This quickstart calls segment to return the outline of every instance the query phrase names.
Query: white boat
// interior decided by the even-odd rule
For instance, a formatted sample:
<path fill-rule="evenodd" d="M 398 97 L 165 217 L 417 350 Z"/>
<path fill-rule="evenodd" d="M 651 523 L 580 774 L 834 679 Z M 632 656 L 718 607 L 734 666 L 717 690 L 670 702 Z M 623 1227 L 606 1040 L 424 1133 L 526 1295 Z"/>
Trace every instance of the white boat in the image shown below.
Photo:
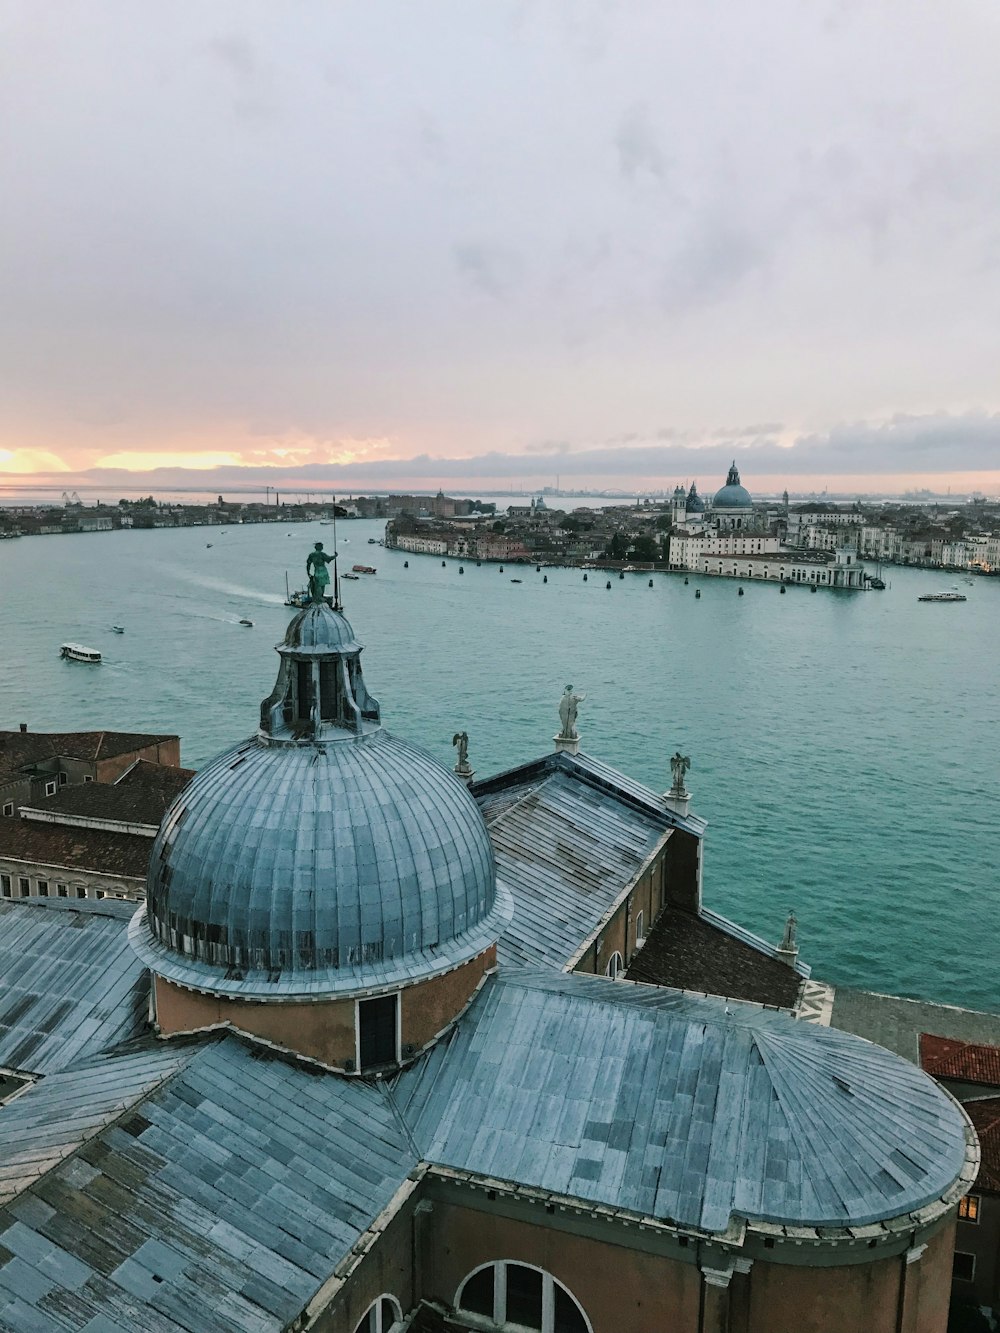
<path fill-rule="evenodd" d="M 89 663 L 101 663 L 102 656 L 99 651 L 74 643 L 66 643 L 61 646 L 60 653 L 62 658 Z"/>
<path fill-rule="evenodd" d="M 285 574 L 286 591 L 285 606 L 292 607 L 298 609 L 303 609 L 310 604 L 311 598 L 307 589 L 302 589 L 290 592 L 287 570 Z"/>
<path fill-rule="evenodd" d="M 112 625 L 112 632 L 118 634 L 122 634 L 125 632 L 124 627 L 117 625 Z"/>
<path fill-rule="evenodd" d="M 925 594 L 918 597 L 918 601 L 923 602 L 944 602 L 948 603 L 963 602 L 968 600 L 965 595 L 956 591 L 947 591 L 943 592 Z"/>
<path fill-rule="evenodd" d="M 359 581 L 360 577 L 359 575 L 350 572 L 346 572 L 338 577 L 345 579 L 353 581 Z"/>

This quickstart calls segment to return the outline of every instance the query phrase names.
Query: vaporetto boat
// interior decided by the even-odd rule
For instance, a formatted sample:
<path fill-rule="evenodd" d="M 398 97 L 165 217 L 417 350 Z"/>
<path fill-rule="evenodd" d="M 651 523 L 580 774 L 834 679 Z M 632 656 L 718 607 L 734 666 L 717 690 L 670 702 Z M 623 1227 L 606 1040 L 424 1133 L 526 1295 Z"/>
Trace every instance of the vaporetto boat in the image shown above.
<path fill-rule="evenodd" d="M 100 663 L 102 659 L 100 651 L 89 648 L 85 646 L 73 643 L 66 643 L 61 646 L 60 655 L 67 659 L 89 663 Z"/>

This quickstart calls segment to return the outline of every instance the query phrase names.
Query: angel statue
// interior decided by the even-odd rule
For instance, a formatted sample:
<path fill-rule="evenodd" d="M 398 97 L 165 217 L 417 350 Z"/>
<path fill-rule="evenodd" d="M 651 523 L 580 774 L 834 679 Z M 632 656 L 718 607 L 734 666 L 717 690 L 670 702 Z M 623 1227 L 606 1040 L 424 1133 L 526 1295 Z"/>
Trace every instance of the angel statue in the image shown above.
<path fill-rule="evenodd" d="M 684 780 L 685 775 L 691 766 L 690 758 L 677 751 L 671 758 L 670 763 L 673 779 L 672 793 L 681 796 L 686 795 Z"/>
<path fill-rule="evenodd" d="M 324 601 L 326 594 L 326 590 L 330 582 L 330 576 L 327 566 L 336 560 L 336 556 L 325 552 L 321 542 L 316 542 L 307 559 L 307 569 L 309 593 L 312 601 L 317 602 Z"/>
<path fill-rule="evenodd" d="M 468 734 L 463 731 L 454 735 L 452 743 L 458 749 L 458 757 L 454 772 L 458 775 L 467 777 L 473 773 L 468 760 Z"/>
<path fill-rule="evenodd" d="M 559 714 L 562 725 L 562 729 L 559 735 L 560 740 L 578 740 L 579 736 L 576 729 L 576 724 L 578 712 L 578 705 L 586 699 L 586 694 L 576 694 L 572 684 L 568 684 L 565 688 L 559 704 Z"/>

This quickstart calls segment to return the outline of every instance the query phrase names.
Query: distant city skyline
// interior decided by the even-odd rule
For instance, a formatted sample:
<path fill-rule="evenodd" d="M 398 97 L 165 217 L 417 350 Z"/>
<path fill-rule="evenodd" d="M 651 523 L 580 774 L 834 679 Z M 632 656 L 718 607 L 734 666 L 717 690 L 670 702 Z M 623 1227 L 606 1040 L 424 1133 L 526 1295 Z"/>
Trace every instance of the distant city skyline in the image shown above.
<path fill-rule="evenodd" d="M 1000 230 L 994 204 L 1000 189 L 1000 92 L 994 67 L 1000 16 L 981 0 L 916 11 L 908 0 L 838 0 L 805 9 L 789 0 L 754 0 L 719 15 L 693 0 L 665 9 L 652 1 L 413 6 L 399 0 L 286 10 L 225 0 L 141 10 L 120 0 L 89 7 L 10 0 L 4 8 L 6 134 L 0 146 L 0 268 L 6 296 L 0 314 L 0 484 L 242 487 L 475 490 L 538 487 L 652 489 L 691 479 L 708 491 L 735 457 L 752 490 L 899 492 L 908 489 L 1000 492 Z"/>

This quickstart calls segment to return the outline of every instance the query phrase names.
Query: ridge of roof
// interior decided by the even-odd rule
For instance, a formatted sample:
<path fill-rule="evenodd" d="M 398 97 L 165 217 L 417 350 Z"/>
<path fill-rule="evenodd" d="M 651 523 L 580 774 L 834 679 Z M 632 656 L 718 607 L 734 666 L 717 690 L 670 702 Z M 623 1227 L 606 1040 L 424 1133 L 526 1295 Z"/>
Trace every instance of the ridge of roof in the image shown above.
<path fill-rule="evenodd" d="M 511 786 L 541 778 L 556 771 L 565 772 L 580 781 L 609 793 L 622 802 L 640 810 L 667 826 L 676 827 L 700 837 L 707 826 L 707 821 L 695 815 L 682 816 L 669 808 L 660 794 L 631 778 L 604 762 L 582 752 L 574 756 L 564 752 L 554 752 L 473 783 L 470 789 L 477 800 Z"/>

